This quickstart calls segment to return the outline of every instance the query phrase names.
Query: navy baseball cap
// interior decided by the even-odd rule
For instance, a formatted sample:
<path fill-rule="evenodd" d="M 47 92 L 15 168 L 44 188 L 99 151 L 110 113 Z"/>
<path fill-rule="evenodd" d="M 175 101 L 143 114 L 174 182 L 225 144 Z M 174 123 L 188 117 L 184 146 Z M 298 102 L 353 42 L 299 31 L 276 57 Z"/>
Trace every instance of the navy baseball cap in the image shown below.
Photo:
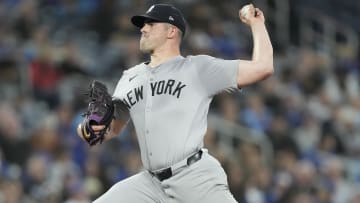
<path fill-rule="evenodd" d="M 141 15 L 136 15 L 131 18 L 131 22 L 137 27 L 142 28 L 146 20 L 151 20 L 159 22 L 164 22 L 169 23 L 177 27 L 182 31 L 183 35 L 185 34 L 186 28 L 186 23 L 184 18 L 181 12 L 177 8 L 172 5 L 168 4 L 154 4 L 149 8 L 145 14 Z"/>

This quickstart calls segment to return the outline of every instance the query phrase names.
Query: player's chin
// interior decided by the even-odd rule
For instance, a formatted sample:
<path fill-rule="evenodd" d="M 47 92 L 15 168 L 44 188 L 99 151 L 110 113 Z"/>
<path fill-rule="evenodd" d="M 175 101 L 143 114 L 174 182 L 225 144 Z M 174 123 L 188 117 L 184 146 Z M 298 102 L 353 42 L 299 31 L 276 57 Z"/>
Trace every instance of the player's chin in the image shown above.
<path fill-rule="evenodd" d="M 144 46 L 142 46 L 140 44 L 140 51 L 143 53 L 147 54 L 148 53 L 152 53 L 153 51 L 154 50 L 148 47 Z"/>

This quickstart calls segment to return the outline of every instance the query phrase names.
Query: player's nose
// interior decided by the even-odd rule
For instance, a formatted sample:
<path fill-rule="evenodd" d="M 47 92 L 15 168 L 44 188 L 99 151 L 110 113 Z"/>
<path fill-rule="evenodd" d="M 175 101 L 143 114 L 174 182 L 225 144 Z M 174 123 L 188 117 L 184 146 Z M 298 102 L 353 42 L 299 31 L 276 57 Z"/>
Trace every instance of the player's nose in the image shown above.
<path fill-rule="evenodd" d="M 149 29 L 149 25 L 145 23 L 141 29 L 140 28 L 141 33 L 144 33 L 148 32 Z"/>

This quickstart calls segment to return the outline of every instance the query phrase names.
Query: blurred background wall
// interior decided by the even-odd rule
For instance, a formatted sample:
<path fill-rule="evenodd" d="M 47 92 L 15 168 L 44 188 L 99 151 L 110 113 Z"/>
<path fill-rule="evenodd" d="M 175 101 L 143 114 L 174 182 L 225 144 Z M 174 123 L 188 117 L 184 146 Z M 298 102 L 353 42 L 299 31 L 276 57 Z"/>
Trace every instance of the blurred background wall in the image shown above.
<path fill-rule="evenodd" d="M 152 3 L 173 3 L 182 10 L 188 21 L 189 29 L 182 46 L 183 55 L 207 54 L 226 59 L 251 59 L 252 42 L 250 30 L 238 19 L 238 10 L 247 3 L 253 3 L 264 11 L 275 54 L 275 74 L 267 80 L 247 88 L 236 94 L 221 94 L 214 98 L 209 117 L 209 128 L 205 139 L 206 147 L 220 160 L 228 174 L 230 188 L 237 200 L 242 203 L 360 203 L 360 68 L 359 63 L 360 1 L 350 0 L 206 0 L 174 0 L 168 1 L 115 0 L 0 0 L 0 203 L 72 203 L 89 202 L 104 192 L 113 184 L 141 170 L 138 147 L 134 131 L 131 125 L 116 139 L 91 149 L 75 135 L 75 129 L 86 106 L 82 93 L 93 79 L 104 81 L 112 92 L 124 70 L 149 58 L 138 51 L 139 30 L 132 26 L 129 19 L 133 14 L 142 14 Z"/>

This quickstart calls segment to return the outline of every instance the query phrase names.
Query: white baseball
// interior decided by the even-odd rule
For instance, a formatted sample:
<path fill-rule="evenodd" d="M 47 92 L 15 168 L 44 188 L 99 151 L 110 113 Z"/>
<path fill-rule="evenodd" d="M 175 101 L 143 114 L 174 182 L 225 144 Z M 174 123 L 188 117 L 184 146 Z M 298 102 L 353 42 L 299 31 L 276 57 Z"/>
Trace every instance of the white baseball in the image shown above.
<path fill-rule="evenodd" d="M 245 6 L 241 9 L 241 15 L 245 17 L 249 17 L 247 16 L 252 12 L 250 11 L 251 5 L 247 5 Z"/>

